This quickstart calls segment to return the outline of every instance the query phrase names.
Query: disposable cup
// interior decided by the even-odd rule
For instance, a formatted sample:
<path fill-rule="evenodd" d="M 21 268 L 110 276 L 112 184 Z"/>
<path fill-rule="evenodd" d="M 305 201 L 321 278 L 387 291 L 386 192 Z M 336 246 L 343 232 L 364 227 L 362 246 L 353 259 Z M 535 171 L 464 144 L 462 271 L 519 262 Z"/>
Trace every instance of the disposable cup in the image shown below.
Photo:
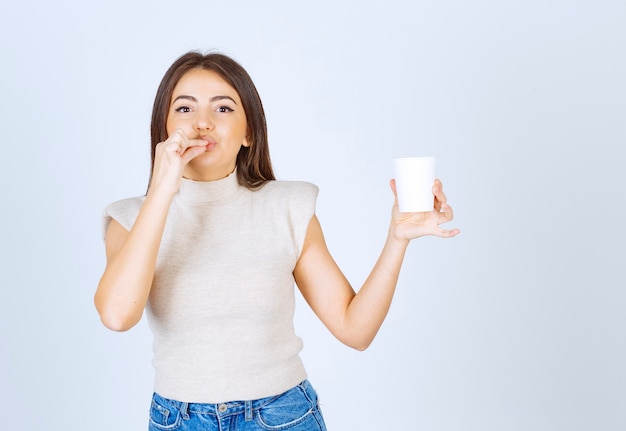
<path fill-rule="evenodd" d="M 434 208 L 434 197 L 432 191 L 435 178 L 435 171 L 436 157 L 403 157 L 393 159 L 393 168 L 399 207 L 400 212 L 421 212 L 432 211 Z"/>

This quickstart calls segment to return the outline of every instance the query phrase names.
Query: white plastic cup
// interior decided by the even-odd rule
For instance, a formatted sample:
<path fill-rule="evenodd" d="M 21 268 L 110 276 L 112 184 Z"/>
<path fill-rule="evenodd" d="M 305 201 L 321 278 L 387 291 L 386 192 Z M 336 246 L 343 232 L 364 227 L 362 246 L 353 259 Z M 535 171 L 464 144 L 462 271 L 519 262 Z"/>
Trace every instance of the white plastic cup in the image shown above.
<path fill-rule="evenodd" d="M 433 184 L 434 186 L 436 157 L 404 157 L 392 159 L 399 207 L 400 212 L 421 212 L 432 211 L 434 208 L 434 196 L 432 192 Z"/>

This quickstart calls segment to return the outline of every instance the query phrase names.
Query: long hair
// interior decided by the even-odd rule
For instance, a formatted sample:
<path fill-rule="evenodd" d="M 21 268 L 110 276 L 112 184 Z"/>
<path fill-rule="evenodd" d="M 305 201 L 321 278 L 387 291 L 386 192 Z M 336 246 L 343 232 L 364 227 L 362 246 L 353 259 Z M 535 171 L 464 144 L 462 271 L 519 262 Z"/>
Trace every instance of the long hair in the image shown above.
<path fill-rule="evenodd" d="M 250 189 L 255 189 L 261 186 L 266 182 L 275 179 L 270 158 L 265 114 L 262 103 L 256 88 L 250 76 L 242 66 L 230 57 L 219 53 L 202 54 L 196 51 L 191 51 L 178 58 L 166 72 L 158 88 L 154 102 L 151 123 L 151 174 L 154 168 L 155 152 L 157 144 L 168 139 L 166 124 L 172 96 L 175 87 L 184 74 L 193 69 L 202 69 L 215 72 L 238 92 L 246 116 L 249 147 L 242 146 L 236 158 L 237 177 L 239 184 Z"/>

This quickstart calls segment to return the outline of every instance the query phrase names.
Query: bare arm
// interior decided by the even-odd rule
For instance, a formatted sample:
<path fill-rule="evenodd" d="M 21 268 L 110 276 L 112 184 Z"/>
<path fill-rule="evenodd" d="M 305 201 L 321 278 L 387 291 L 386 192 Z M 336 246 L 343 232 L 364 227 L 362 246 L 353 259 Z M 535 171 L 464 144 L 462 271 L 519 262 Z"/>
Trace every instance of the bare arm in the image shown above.
<path fill-rule="evenodd" d="M 148 298 L 152 283 L 157 256 L 171 198 L 148 195 L 130 232 L 113 219 L 106 233 L 106 247 L 107 265 L 98 286 L 94 299 L 96 308 L 104 325 L 110 329 L 117 331 L 126 331 L 139 322 Z"/>
<path fill-rule="evenodd" d="M 449 230 L 441 229 L 439 224 L 452 220 L 452 209 L 447 203 L 440 183 L 438 180 L 433 188 L 435 196 L 435 211 L 424 213 L 399 213 L 395 201 L 388 235 L 378 260 L 358 293 L 354 291 L 328 251 L 318 219 L 314 216 L 309 225 L 302 253 L 294 272 L 295 279 L 304 297 L 316 314 L 336 338 L 345 344 L 359 350 L 364 350 L 370 345 L 387 315 L 393 296 L 406 250 L 411 239 L 426 235 L 435 235 L 443 237 L 452 237 L 459 233 L 458 229 Z M 391 186 L 395 195 L 395 185 L 392 180 Z"/>
<path fill-rule="evenodd" d="M 107 263 L 97 288 L 94 299 L 96 308 L 104 325 L 110 329 L 117 331 L 126 331 L 138 323 L 142 315 L 150 293 L 159 248 L 172 198 L 180 186 L 183 167 L 193 158 L 204 151 L 204 143 L 188 140 L 182 131 L 177 131 L 167 140 L 157 146 L 155 166 L 149 191 L 132 228 L 128 231 L 113 219 L 110 224 L 105 237 Z"/>

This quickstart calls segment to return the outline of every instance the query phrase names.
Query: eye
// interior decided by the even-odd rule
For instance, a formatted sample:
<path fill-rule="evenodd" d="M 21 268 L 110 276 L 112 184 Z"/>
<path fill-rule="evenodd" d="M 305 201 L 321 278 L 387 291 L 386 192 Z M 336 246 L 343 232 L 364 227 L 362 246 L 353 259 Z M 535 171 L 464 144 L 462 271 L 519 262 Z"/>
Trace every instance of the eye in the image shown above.
<path fill-rule="evenodd" d="M 176 112 L 184 113 L 188 113 L 191 112 L 191 108 L 190 108 L 187 106 L 181 106 L 175 109 Z"/>
<path fill-rule="evenodd" d="M 235 111 L 233 109 L 228 106 L 224 105 L 223 106 L 219 106 L 217 109 L 217 112 L 224 113 L 231 112 Z"/>

